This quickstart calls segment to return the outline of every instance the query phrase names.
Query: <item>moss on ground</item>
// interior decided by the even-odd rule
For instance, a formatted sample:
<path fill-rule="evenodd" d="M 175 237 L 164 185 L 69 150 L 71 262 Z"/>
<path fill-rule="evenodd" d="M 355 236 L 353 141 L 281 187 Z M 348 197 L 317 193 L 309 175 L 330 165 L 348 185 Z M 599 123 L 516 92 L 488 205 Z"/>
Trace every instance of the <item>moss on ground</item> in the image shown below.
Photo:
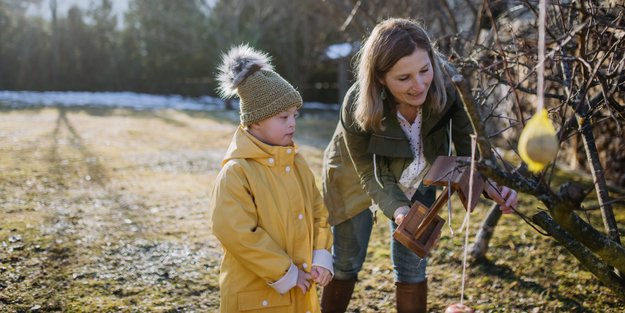
<path fill-rule="evenodd" d="M 231 112 L 136 111 L 120 109 L 46 109 L 6 110 L 0 113 L 0 276 L 0 312 L 214 312 L 218 306 L 218 275 L 221 250 L 209 229 L 209 192 L 223 154 L 235 129 L 237 116 Z M 465 302 L 480 312 L 623 312 L 625 306 L 551 238 L 542 236 L 516 216 L 503 216 L 488 253 L 489 261 L 467 267 Z M 366 262 L 350 306 L 350 312 L 394 312 L 393 272 L 389 256 L 389 231 L 387 219 L 378 212 Z M 460 300 L 464 236 L 460 231 L 451 236 L 446 223 L 439 246 L 433 251 L 429 264 L 430 306 L 432 312 L 440 312 L 449 304 Z M 323 150 L 335 127 L 336 117 L 330 114 L 306 113 L 298 122 L 297 140 L 319 182 Z M 489 206 L 485 200 L 471 217 L 471 236 L 475 233 Z M 521 197 L 520 208 L 528 215 L 541 205 L 531 198 Z M 600 213 L 592 210 L 586 218 L 598 229 L 602 229 Z M 625 220 L 625 206 L 614 205 L 615 216 L 622 225 Z M 580 176 L 559 172 L 553 186 Z M 465 213 L 455 208 L 452 226 L 457 230 Z"/>

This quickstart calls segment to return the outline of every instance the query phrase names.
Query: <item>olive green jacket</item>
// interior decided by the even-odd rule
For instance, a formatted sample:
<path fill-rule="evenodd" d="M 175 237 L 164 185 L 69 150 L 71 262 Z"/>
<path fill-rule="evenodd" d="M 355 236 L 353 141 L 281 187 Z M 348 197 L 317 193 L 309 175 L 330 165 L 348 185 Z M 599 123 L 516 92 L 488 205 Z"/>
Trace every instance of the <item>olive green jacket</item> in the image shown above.
<path fill-rule="evenodd" d="M 394 211 L 399 207 L 411 204 L 397 184 L 403 171 L 414 159 L 409 142 L 398 121 L 394 110 L 386 110 L 383 122 L 386 128 L 380 132 L 364 132 L 356 125 L 353 119 L 356 90 L 355 84 L 348 92 L 341 109 L 339 122 L 330 143 L 324 152 L 323 175 L 323 194 L 325 203 L 329 211 L 329 224 L 335 225 L 347 220 L 370 207 L 373 203 L 377 204 L 386 216 L 392 219 Z M 470 155 L 470 135 L 473 131 L 472 125 L 456 92 L 451 85 L 447 87 L 447 101 L 442 112 L 435 112 L 424 106 L 422 121 L 422 139 L 426 161 L 426 166 L 422 175 L 427 171 L 438 155 L 448 155 L 449 145 L 449 124 L 451 119 L 452 126 L 451 133 L 456 155 Z M 429 206 L 434 200 L 434 189 L 421 186 L 418 191 L 419 196 L 427 195 L 426 199 L 418 199 Z"/>

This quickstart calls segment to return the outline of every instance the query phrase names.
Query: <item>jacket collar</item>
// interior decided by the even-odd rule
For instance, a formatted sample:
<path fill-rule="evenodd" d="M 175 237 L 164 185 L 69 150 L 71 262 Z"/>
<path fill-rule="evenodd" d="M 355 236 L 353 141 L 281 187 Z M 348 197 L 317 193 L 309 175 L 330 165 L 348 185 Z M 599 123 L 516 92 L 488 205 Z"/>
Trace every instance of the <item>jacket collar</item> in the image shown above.
<path fill-rule="evenodd" d="M 429 134 L 432 129 L 439 120 L 441 116 L 440 113 L 435 112 L 430 108 L 428 108 L 423 110 L 422 115 L 423 113 L 422 122 L 422 134 L 426 135 Z"/>
<path fill-rule="evenodd" d="M 234 137 L 226 153 L 222 162 L 222 166 L 232 159 L 252 159 L 269 167 L 278 166 L 283 166 L 292 165 L 294 162 L 295 156 L 298 152 L 298 146 L 294 144 L 290 146 L 273 146 L 262 142 L 240 126 L 239 126 L 234 135 Z"/>
<path fill-rule="evenodd" d="M 447 92 L 448 95 L 447 100 L 442 111 L 438 113 L 429 107 L 425 108 L 422 108 L 422 124 L 421 128 L 422 132 L 422 136 L 428 136 L 433 129 L 451 109 L 455 100 L 450 97 L 449 95 L 454 93 Z M 384 116 L 383 121 L 387 127 L 382 132 L 378 132 L 378 135 L 392 137 L 390 138 L 405 137 L 405 135 L 397 119 L 395 110 L 386 109 Z"/>
<path fill-rule="evenodd" d="M 424 116 L 423 115 L 422 130 L 424 136 L 427 136 L 436 129 L 439 129 L 447 124 L 452 115 L 456 112 L 454 111 L 463 108 L 458 108 L 458 100 L 456 97 L 456 93 L 453 86 L 450 84 L 446 85 L 446 89 L 447 99 L 443 109 L 439 112 L 435 112 L 429 108 L 423 112 Z"/>

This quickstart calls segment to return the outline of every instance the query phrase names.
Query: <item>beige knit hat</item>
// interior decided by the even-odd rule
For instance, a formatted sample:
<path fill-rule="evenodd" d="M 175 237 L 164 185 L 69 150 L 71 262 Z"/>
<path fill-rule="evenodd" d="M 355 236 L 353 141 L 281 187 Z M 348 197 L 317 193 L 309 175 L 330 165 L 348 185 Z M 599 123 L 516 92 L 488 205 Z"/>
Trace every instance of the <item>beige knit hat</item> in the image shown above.
<path fill-rule="evenodd" d="M 273 67 L 270 63 L 270 57 L 265 53 L 256 50 L 246 45 L 241 45 L 231 49 L 228 53 L 223 55 L 218 77 L 220 85 L 219 90 L 222 97 L 227 98 L 237 95 L 240 99 L 240 118 L 241 124 L 247 126 L 271 117 L 294 106 L 301 107 L 303 103 L 301 96 L 291 85 L 278 74 L 273 71 Z"/>

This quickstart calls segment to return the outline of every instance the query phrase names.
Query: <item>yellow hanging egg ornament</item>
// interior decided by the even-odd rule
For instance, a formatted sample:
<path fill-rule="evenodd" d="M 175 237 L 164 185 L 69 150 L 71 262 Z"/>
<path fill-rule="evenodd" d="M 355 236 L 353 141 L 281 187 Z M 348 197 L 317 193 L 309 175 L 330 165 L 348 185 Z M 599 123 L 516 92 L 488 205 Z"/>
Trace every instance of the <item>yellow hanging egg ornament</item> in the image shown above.
<path fill-rule="evenodd" d="M 548 118 L 548 114 L 547 110 L 543 108 L 532 117 L 525 126 L 519 138 L 518 147 L 519 152 L 522 159 L 528 166 L 529 170 L 535 173 L 542 171 L 545 166 L 554 159 L 559 149 L 559 145 L 555 130 L 551 122 Z"/>

